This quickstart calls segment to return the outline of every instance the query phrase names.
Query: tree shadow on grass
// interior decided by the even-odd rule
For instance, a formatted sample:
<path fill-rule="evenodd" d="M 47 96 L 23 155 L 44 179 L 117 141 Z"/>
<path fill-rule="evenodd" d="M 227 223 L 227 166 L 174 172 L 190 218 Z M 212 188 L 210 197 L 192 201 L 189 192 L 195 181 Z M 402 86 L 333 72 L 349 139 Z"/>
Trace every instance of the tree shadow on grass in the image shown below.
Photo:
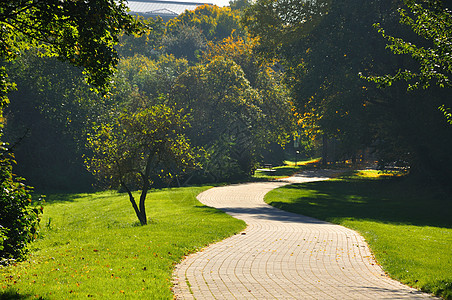
<path fill-rule="evenodd" d="M 291 204 L 278 200 L 278 194 L 273 194 L 270 204 L 281 209 L 333 222 L 339 219 L 363 219 L 386 223 L 404 224 L 452 228 L 452 196 L 433 187 L 416 185 L 405 179 L 387 179 L 383 180 L 361 179 L 347 179 L 342 180 L 315 182 L 291 185 L 281 188 L 282 196 L 286 190 L 291 197 Z"/>
<path fill-rule="evenodd" d="M 37 298 L 33 295 L 29 294 L 19 294 L 16 290 L 12 288 L 9 288 L 4 291 L 0 291 L 0 300 L 9 300 L 16 299 L 14 300 L 27 299 L 45 299 L 42 297 Z"/>
<path fill-rule="evenodd" d="M 226 213 L 222 210 L 218 209 L 204 205 L 195 205 L 194 208 L 202 211 L 202 213 L 207 214 L 221 214 L 219 215 Z"/>
<path fill-rule="evenodd" d="M 98 193 L 89 194 L 85 193 L 58 193 L 56 194 L 52 194 L 46 195 L 44 199 L 46 204 L 65 203 L 70 202 L 74 202 L 76 199 L 89 197 L 98 199 L 103 198 L 111 198 L 113 194 L 105 193 L 106 194 Z M 126 195 L 125 192 L 124 195 Z"/>
<path fill-rule="evenodd" d="M 46 204 L 64 203 L 67 202 L 73 202 L 76 200 L 74 199 L 80 198 L 80 195 L 78 194 L 51 194 L 45 196 L 44 200 Z"/>

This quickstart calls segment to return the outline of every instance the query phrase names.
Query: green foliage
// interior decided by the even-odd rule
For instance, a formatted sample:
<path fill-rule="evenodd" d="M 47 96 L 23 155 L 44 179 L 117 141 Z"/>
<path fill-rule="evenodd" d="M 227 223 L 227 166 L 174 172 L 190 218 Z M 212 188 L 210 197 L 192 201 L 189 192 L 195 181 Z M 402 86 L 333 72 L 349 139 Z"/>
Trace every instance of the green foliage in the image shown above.
<path fill-rule="evenodd" d="M 256 41 L 251 39 L 233 38 L 231 37 L 214 46 L 210 50 L 211 59 L 218 57 L 223 57 L 232 60 L 243 69 L 244 74 L 250 85 L 258 94 L 258 99 L 257 105 L 261 111 L 262 117 L 260 124 L 259 135 L 261 139 L 265 140 L 267 144 L 272 143 L 284 146 L 295 131 L 296 126 L 295 109 L 293 105 L 293 99 L 290 94 L 288 88 L 282 81 L 282 76 L 280 72 L 274 70 L 274 63 L 259 60 L 258 55 L 255 53 Z M 262 144 L 261 149 L 266 148 Z"/>
<path fill-rule="evenodd" d="M 213 55 L 206 64 L 192 67 L 178 77 L 172 95 L 171 101 L 190 115 L 190 121 L 192 127 L 187 134 L 196 145 L 203 146 L 209 155 L 203 169 L 216 180 L 220 180 L 250 176 L 257 166 L 259 159 L 259 151 L 272 141 L 284 143 L 290 133 L 291 124 L 290 111 L 291 106 L 284 94 L 278 95 L 277 84 L 272 85 L 271 76 L 267 78 L 262 75 L 262 81 L 267 80 L 268 87 L 263 85 L 261 90 L 250 85 L 242 68 L 232 60 L 225 56 Z M 279 131 L 273 130 L 271 120 L 279 118 Z M 272 94 L 280 96 L 280 97 L 267 97 Z"/>
<path fill-rule="evenodd" d="M 158 17 L 155 19 L 152 18 L 144 19 L 138 16 L 135 16 L 138 20 L 146 25 L 146 31 L 140 35 L 133 34 L 129 34 L 122 33 L 119 39 L 119 43 L 117 47 L 116 46 L 118 53 L 122 58 L 127 57 L 131 57 L 137 55 L 142 55 L 150 57 L 156 57 L 161 54 L 161 47 L 162 39 L 165 33 L 165 24 L 162 18 Z"/>
<path fill-rule="evenodd" d="M 293 1 L 275 1 L 260 0 L 247 10 L 244 20 L 252 35 L 258 37 L 261 43 L 257 49 L 266 57 L 279 59 L 284 66 L 286 83 L 291 89 L 300 122 L 301 135 L 315 140 L 321 135 L 337 141 L 335 160 L 351 159 L 369 146 L 374 150 L 375 156 L 384 166 L 400 160 L 410 167 L 412 172 L 429 180 L 440 181 L 447 185 L 452 175 L 449 160 L 451 130 L 444 127 L 444 118 L 436 109 L 450 99 L 450 93 L 435 87 L 426 92 L 421 90 L 407 91 L 407 83 L 400 81 L 390 89 L 381 90 L 376 86 L 359 80 L 359 73 L 373 71 L 381 74 L 392 73 L 397 69 L 412 70 L 419 65 L 408 56 L 396 56 L 384 51 L 386 43 L 371 25 L 378 23 L 387 30 L 421 45 L 427 42 L 399 23 L 399 17 L 393 13 L 401 4 L 390 0 L 364 1 L 355 0 L 302 2 L 298 4 Z"/>
<path fill-rule="evenodd" d="M 23 50 L 38 47 L 40 55 L 51 56 L 56 56 L 73 64 L 84 68 L 89 75 L 88 81 L 96 86 L 105 86 L 118 60 L 114 46 L 118 40 L 117 36 L 123 31 L 130 34 L 144 29 L 140 23 L 126 13 L 127 7 L 124 1 L 103 0 L 77 1 L 67 1 L 63 2 L 50 0 L 36 2 L 31 0 L 21 1 L 7 0 L 0 3 L 0 23 L 3 29 L 1 33 L 0 46 L 0 56 L 5 60 L 14 60 Z"/>
<path fill-rule="evenodd" d="M 278 60 L 284 67 L 286 84 L 291 90 L 300 125 L 301 135 L 313 140 L 321 134 L 343 140 L 343 155 L 351 155 L 370 140 L 369 124 L 369 118 L 366 111 L 363 94 L 365 90 L 356 76 L 360 69 L 365 68 L 370 64 L 375 64 L 380 53 L 374 52 L 375 45 L 367 41 L 379 38 L 376 34 L 370 35 L 372 20 L 387 15 L 392 5 L 386 3 L 382 4 L 378 1 L 369 2 L 355 1 L 271 1 L 263 0 L 257 2 L 246 11 L 243 21 L 253 36 L 259 39 L 260 43 L 255 49 L 261 56 Z"/>
<path fill-rule="evenodd" d="M 399 81 L 406 81 L 408 84 L 408 90 L 413 90 L 421 87 L 425 89 L 432 84 L 442 87 L 452 88 L 452 12 L 444 5 L 442 1 L 432 0 L 405 0 L 404 2 L 409 10 L 399 9 L 400 19 L 400 23 L 409 26 L 414 33 L 423 38 L 423 40 L 415 43 L 409 42 L 405 39 L 394 37 L 386 33 L 379 23 L 373 24 L 378 31 L 389 43 L 387 47 L 393 53 L 397 55 L 408 55 L 417 62 L 416 69 L 399 69 L 395 75 L 390 74 L 379 76 L 360 76 L 368 81 L 375 82 L 379 88 L 389 87 Z M 439 109 L 443 112 L 447 122 L 451 123 L 450 114 L 445 106 L 441 105 Z M 450 100 L 447 96 L 444 100 L 448 102 L 447 106 L 451 105 Z"/>
<path fill-rule="evenodd" d="M 191 62 L 196 62 L 200 56 L 201 52 L 205 49 L 205 43 L 206 45 L 205 37 L 202 33 L 201 30 L 196 27 L 191 27 L 187 25 L 180 25 L 177 31 L 171 33 L 166 35 L 162 40 L 163 50 L 166 53 L 171 54 L 179 58 L 184 58 Z"/>
<path fill-rule="evenodd" d="M 427 46 L 417 45 L 400 38 L 394 37 L 386 33 L 379 23 L 374 24 L 378 31 L 389 43 L 387 47 L 392 52 L 399 55 L 404 54 L 410 55 L 419 65 L 418 70 L 405 70 L 399 69 L 395 75 L 373 76 L 367 77 L 367 79 L 376 82 L 379 87 L 384 87 L 391 86 L 395 81 L 404 80 L 409 83 L 408 89 L 425 88 L 429 87 L 431 83 L 435 84 L 441 87 L 452 87 L 452 12 L 444 6 L 442 1 L 432 0 L 405 0 L 404 2 L 408 9 L 399 9 L 400 19 L 401 23 L 408 26 L 418 35 L 428 41 Z"/>
<path fill-rule="evenodd" d="M 115 86 L 112 97 L 116 99 L 115 102 L 121 104 L 129 103 L 132 110 L 138 106 L 146 107 L 148 101 L 153 101 L 153 104 L 158 104 L 168 97 L 175 84 L 176 78 L 188 68 L 188 61 L 184 59 L 177 59 L 171 55 L 161 55 L 157 60 L 153 60 L 148 57 L 137 55 L 129 58 L 122 59 L 118 67 L 118 71 L 114 78 Z M 132 96 L 134 93 L 142 96 L 141 104 L 136 103 L 137 99 Z"/>
<path fill-rule="evenodd" d="M 190 68 L 178 77 L 172 96 L 172 102 L 191 115 L 190 120 L 192 127 L 188 134 L 196 145 L 203 146 L 211 156 L 207 170 L 222 179 L 224 174 L 228 174 L 233 177 L 246 175 L 252 169 L 255 162 L 253 155 L 255 145 L 253 141 L 256 135 L 254 128 L 259 123 L 260 111 L 257 105 L 258 98 L 256 93 L 249 85 L 241 68 L 232 61 L 224 58 L 219 58 L 206 65 L 200 65 Z"/>
<path fill-rule="evenodd" d="M 252 2 L 249 0 L 233 0 L 229 1 L 229 6 L 231 9 L 232 10 L 243 10 L 248 7 L 252 5 Z"/>
<path fill-rule="evenodd" d="M 210 41 L 215 40 L 219 41 L 231 35 L 232 33 L 237 34 L 242 34 L 243 31 L 239 23 L 239 14 L 237 11 L 233 11 L 228 7 L 221 7 L 209 5 L 203 5 L 198 7 L 193 11 L 186 11 L 178 17 L 167 22 L 167 34 L 173 34 L 177 32 L 182 28 L 187 27 L 192 28 L 196 28 L 201 31 L 205 38 Z"/>
<path fill-rule="evenodd" d="M 255 2 L 253 5 L 246 9 L 244 18 L 242 20 L 243 24 L 247 27 L 253 36 L 259 36 L 261 43 L 262 54 L 268 56 L 273 57 L 287 45 L 306 36 L 321 20 L 328 12 L 331 1 L 326 0 L 318 1 L 307 1 L 285 0 L 276 2 L 272 0 L 261 0 Z"/>
<path fill-rule="evenodd" d="M 166 53 L 175 55 L 177 58 L 183 57 L 187 59 L 191 62 L 197 62 L 201 56 L 203 50 L 205 50 L 207 41 L 219 41 L 232 35 L 241 35 L 243 32 L 239 23 L 239 12 L 233 11 L 228 7 L 220 7 L 209 5 L 198 6 L 194 11 L 187 11 L 177 17 L 167 22 L 166 27 L 166 34 L 162 40 L 163 49 Z"/>
<path fill-rule="evenodd" d="M 152 176 L 158 176 L 162 178 L 170 178 L 184 173 L 187 168 L 195 167 L 196 155 L 189 142 L 183 134 L 185 127 L 189 126 L 186 118 L 180 116 L 181 112 L 164 105 L 156 105 L 133 112 L 125 112 L 119 115 L 112 124 L 103 124 L 96 127 L 95 133 L 88 136 L 87 147 L 93 151 L 94 155 L 87 158 L 86 163 L 89 171 L 98 176 L 108 181 L 112 187 L 122 187 L 127 191 L 138 218 L 142 225 L 147 224 L 145 201 L 147 192 L 152 185 Z M 135 187 L 139 187 L 142 190 L 138 206 L 131 192 Z"/>
<path fill-rule="evenodd" d="M 9 260 L 20 259 L 28 252 L 27 244 L 36 239 L 39 227 L 40 216 L 43 210 L 40 202 L 34 204 L 37 206 L 32 207 L 31 188 L 25 185 L 22 178 L 15 178 L 12 172 L 13 157 L 3 145 L 1 149 L 0 170 L 0 264 L 6 263 L 7 264 Z"/>
<path fill-rule="evenodd" d="M 171 291 L 173 267 L 185 256 L 243 230 L 247 224 L 220 211 L 204 206 L 196 200 L 196 195 L 210 187 L 201 187 L 179 188 L 155 190 L 148 193 L 147 209 L 153 222 L 144 227 L 137 225 L 137 220 L 125 194 L 110 191 L 91 194 L 67 194 L 51 195 L 47 197 L 42 223 L 50 224 L 41 229 L 43 237 L 33 243 L 33 250 L 28 260 L 5 268 L 0 268 L 0 299 L 27 299 L 31 298 L 58 299 L 88 298 L 99 299 L 174 299 Z"/>
<path fill-rule="evenodd" d="M 68 61 L 74 65 L 84 69 L 89 83 L 100 88 L 105 88 L 119 59 L 113 47 L 118 41 L 117 37 L 122 30 L 129 34 L 136 33 L 144 28 L 142 24 L 126 13 L 127 8 L 124 1 L 103 0 L 73 1 L 62 1 L 47 0 L 39 1 L 27 0 L 21 1 L 8 0 L 0 2 L 0 57 L 3 63 L 14 60 L 27 50 L 33 49 L 41 56 L 54 56 L 63 61 Z M 12 258 L 19 258 L 24 252 L 26 244 L 33 240 L 39 220 L 37 208 L 29 212 L 26 205 L 30 199 L 29 190 L 19 180 L 15 180 L 12 174 L 11 150 L 6 150 L 6 143 L 1 150 L 0 157 L 0 164 L 2 192 L 1 196 L 2 206 L 0 210 L 1 226 L 6 229 L 7 239 L 3 241 L 1 257 Z M 0 123 L 2 128 L 5 122 L 3 115 L 4 110 L 8 102 L 7 93 L 13 89 L 14 85 L 8 79 L 6 69 L 1 65 L 0 70 Z M 2 234 L 4 239 L 4 229 Z"/>
<path fill-rule="evenodd" d="M 11 143 L 20 142 L 15 149 L 15 156 L 18 163 L 14 168 L 14 172 L 27 179 L 28 184 L 34 186 L 42 192 L 47 192 L 51 190 L 89 190 L 94 181 L 92 176 L 86 170 L 83 165 L 82 154 L 85 150 L 83 146 L 86 139 L 85 135 L 92 122 L 100 122 L 107 111 L 107 107 L 112 105 L 112 99 L 95 93 L 90 88 L 84 81 L 84 77 L 80 69 L 52 58 L 43 58 L 27 51 L 14 61 L 7 64 L 8 73 L 17 86 L 17 91 L 9 94 L 11 102 L 5 112 L 6 119 L 4 139 Z"/>
<path fill-rule="evenodd" d="M 439 107 L 439 109 L 444 115 L 446 119 L 449 124 L 452 124 L 452 116 L 451 109 L 449 108 L 447 108 L 443 105 Z"/>

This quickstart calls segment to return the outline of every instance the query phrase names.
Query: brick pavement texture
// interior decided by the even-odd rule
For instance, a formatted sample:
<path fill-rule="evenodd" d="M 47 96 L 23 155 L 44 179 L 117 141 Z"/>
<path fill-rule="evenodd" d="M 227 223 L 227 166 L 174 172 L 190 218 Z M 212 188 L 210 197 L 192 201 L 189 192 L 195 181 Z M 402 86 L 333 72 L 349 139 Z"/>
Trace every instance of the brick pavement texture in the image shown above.
<path fill-rule="evenodd" d="M 280 181 L 243 184 L 214 188 L 201 193 L 198 198 L 203 204 L 220 209 L 236 218 L 244 220 L 248 226 L 243 232 L 206 248 L 185 258 L 176 268 L 174 274 L 174 293 L 176 299 L 362 299 L 434 299 L 429 295 L 418 291 L 389 278 L 376 262 L 363 238 L 356 232 L 341 226 L 300 215 L 282 211 L 265 204 L 263 200 L 265 194 L 271 190 L 292 183 L 326 180 L 331 173 L 327 171 L 311 171 Z"/>

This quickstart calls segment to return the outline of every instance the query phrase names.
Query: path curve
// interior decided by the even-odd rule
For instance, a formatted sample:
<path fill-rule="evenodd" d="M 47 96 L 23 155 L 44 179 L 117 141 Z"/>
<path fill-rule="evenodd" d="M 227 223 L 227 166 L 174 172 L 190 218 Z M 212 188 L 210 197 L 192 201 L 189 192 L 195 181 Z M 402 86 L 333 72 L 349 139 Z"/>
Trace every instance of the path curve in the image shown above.
<path fill-rule="evenodd" d="M 434 298 L 429 295 L 403 285 L 387 277 L 376 262 L 363 238 L 356 232 L 341 226 L 276 209 L 264 203 L 264 195 L 271 190 L 289 184 L 325 180 L 332 174 L 327 171 L 311 171 L 280 181 L 240 184 L 214 188 L 201 193 L 198 198 L 203 204 L 223 210 L 234 217 L 245 221 L 248 226 L 242 233 L 212 245 L 200 252 L 190 255 L 177 266 L 174 273 L 174 292 L 177 299 L 363 299 L 423 299 Z"/>

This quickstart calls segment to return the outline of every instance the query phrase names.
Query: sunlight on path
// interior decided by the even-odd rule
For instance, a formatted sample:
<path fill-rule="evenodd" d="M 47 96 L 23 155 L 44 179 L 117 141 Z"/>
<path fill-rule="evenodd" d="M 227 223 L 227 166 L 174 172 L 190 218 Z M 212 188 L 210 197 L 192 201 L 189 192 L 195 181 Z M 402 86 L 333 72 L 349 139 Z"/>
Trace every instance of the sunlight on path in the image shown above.
<path fill-rule="evenodd" d="M 272 189 L 293 183 L 316 181 L 328 179 L 329 171 L 311 171 L 281 181 L 242 184 L 210 189 L 199 195 L 198 199 L 206 205 L 220 209 L 237 218 L 245 221 L 249 225 L 242 233 L 210 246 L 202 251 L 187 257 L 175 270 L 174 291 L 177 299 L 410 299 L 426 299 L 431 297 L 388 278 L 374 260 L 367 245 L 362 237 L 350 229 L 312 218 L 282 211 L 265 204 L 263 200 L 264 195 Z"/>

